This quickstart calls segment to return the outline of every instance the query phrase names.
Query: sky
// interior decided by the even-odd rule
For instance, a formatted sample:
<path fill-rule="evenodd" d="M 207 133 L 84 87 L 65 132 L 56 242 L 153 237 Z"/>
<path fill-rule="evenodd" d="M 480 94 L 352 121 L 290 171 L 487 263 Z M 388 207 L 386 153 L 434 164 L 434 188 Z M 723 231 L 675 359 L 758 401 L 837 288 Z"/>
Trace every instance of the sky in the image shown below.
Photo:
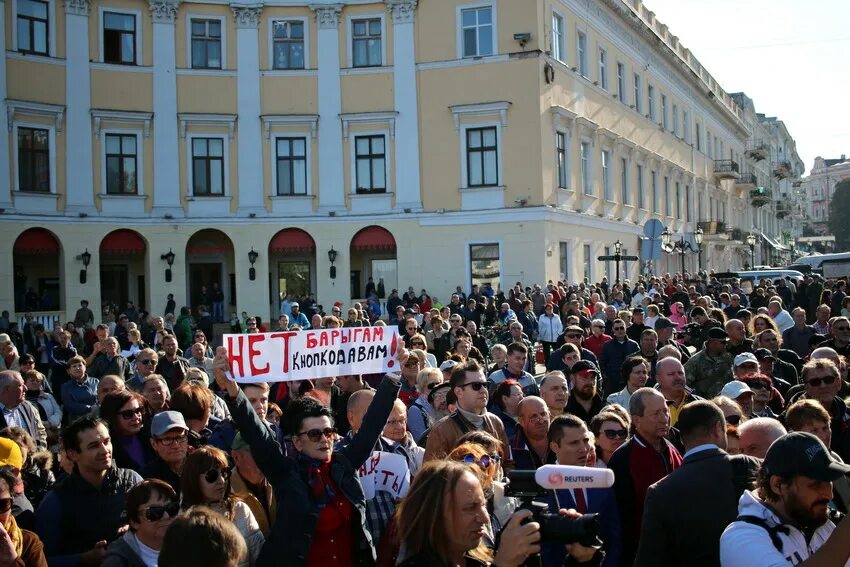
<path fill-rule="evenodd" d="M 644 5 L 677 36 L 728 93 L 743 91 L 753 100 L 757 112 L 783 120 L 794 140 L 808 175 L 816 157 L 837 158 L 842 154 L 850 155 L 850 39 L 850 0 L 644 0 Z"/>

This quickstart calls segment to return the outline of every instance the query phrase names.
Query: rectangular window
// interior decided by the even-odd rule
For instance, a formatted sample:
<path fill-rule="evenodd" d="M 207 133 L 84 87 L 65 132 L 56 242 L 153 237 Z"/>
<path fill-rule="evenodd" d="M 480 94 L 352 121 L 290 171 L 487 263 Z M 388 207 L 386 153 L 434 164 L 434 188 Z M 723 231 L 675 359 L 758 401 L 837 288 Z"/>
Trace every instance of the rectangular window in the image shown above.
<path fill-rule="evenodd" d="M 463 57 L 474 57 L 492 55 L 494 50 L 493 7 L 480 7 L 478 8 L 466 9 L 461 11 L 461 28 L 463 49 L 462 53 Z"/>
<path fill-rule="evenodd" d="M 663 201 L 664 207 L 664 212 L 665 216 L 670 216 L 672 210 L 670 204 L 670 188 L 669 177 L 665 176 L 663 180 L 664 184 L 664 197 Z"/>
<path fill-rule="evenodd" d="M 613 200 L 610 176 L 610 152 L 606 150 L 602 150 L 601 155 L 601 164 L 602 176 L 603 194 L 604 198 L 609 201 Z"/>
<path fill-rule="evenodd" d="M 637 166 L 637 177 L 638 193 L 637 197 L 638 201 L 638 207 L 645 208 L 645 202 L 643 172 L 643 166 L 639 164 Z"/>
<path fill-rule="evenodd" d="M 682 219 L 681 200 L 681 190 L 680 183 L 676 181 L 675 186 L 675 201 L 676 219 Z"/>
<path fill-rule="evenodd" d="M 577 61 L 579 73 L 583 76 L 588 76 L 587 51 L 587 38 L 585 34 L 581 32 L 577 32 Z"/>
<path fill-rule="evenodd" d="M 303 21 L 293 20 L 294 21 L 280 20 L 273 22 L 273 60 L 272 65 L 274 69 L 306 69 L 305 52 L 305 26 Z"/>
<path fill-rule="evenodd" d="M 623 64 L 618 62 L 617 65 L 617 86 L 618 90 L 617 92 L 618 100 L 623 103 L 627 102 L 626 101 L 625 84 L 625 69 Z"/>
<path fill-rule="evenodd" d="M 222 39 L 221 20 L 215 19 L 193 19 L 191 21 L 191 46 L 192 68 L 211 69 L 222 69 Z"/>
<path fill-rule="evenodd" d="M 560 275 L 562 280 L 566 280 L 570 278 L 569 272 L 568 255 L 568 242 L 559 242 L 559 255 Z"/>
<path fill-rule="evenodd" d="M 372 135 L 355 137 L 356 194 L 370 193 L 386 193 L 386 148 L 384 135 Z"/>
<path fill-rule="evenodd" d="M 496 127 L 486 127 L 484 128 L 471 128 L 466 130 L 467 156 L 467 187 L 497 186 L 499 182 L 498 175 L 498 152 L 497 131 Z"/>
<path fill-rule="evenodd" d="M 592 276 L 591 269 L 592 264 L 591 251 L 591 244 L 583 244 L 583 260 L 584 264 L 583 268 L 583 276 L 585 280 L 590 281 Z"/>
<path fill-rule="evenodd" d="M 706 128 L 706 136 L 705 145 L 707 152 L 707 154 L 710 159 L 713 159 L 714 156 L 711 132 Z"/>
<path fill-rule="evenodd" d="M 666 95 L 662 94 L 661 97 L 661 107 L 662 121 L 662 125 L 665 130 L 669 130 L 667 99 Z"/>
<path fill-rule="evenodd" d="M 565 35 L 564 18 L 558 14 L 554 13 L 552 21 L 552 57 L 559 61 L 565 62 Z"/>
<path fill-rule="evenodd" d="M 49 130 L 25 127 L 18 127 L 18 169 L 19 191 L 27 192 L 50 193 L 50 159 Z"/>
<path fill-rule="evenodd" d="M 607 60 L 607 53 L 605 49 L 601 48 L 599 50 L 599 82 L 602 89 L 608 90 L 608 83 Z"/>
<path fill-rule="evenodd" d="M 308 172 L 306 152 L 307 140 L 303 137 L 285 137 L 276 139 L 277 195 L 281 196 L 290 195 L 307 195 L 307 178 Z"/>
<path fill-rule="evenodd" d="M 371 18 L 369 19 L 362 19 L 352 20 L 352 63 L 353 67 L 378 67 L 382 65 L 382 20 L 379 18 Z"/>
<path fill-rule="evenodd" d="M 689 185 L 685 185 L 685 193 L 686 205 L 685 210 L 686 218 L 686 222 L 689 222 L 693 220 L 693 203 L 691 189 Z"/>
<path fill-rule="evenodd" d="M 192 147 L 193 196 L 224 196 L 224 138 L 192 138 Z"/>
<path fill-rule="evenodd" d="M 650 120 L 655 121 L 656 119 L 655 96 L 655 89 L 653 85 L 648 85 L 647 90 L 648 99 L 647 97 L 648 108 L 648 113 Z"/>
<path fill-rule="evenodd" d="M 683 137 L 684 141 L 690 143 L 690 116 L 688 111 L 683 111 Z"/>
<path fill-rule="evenodd" d="M 556 158 L 557 162 L 558 184 L 558 188 L 567 188 L 568 179 L 567 178 L 567 159 L 566 136 L 564 132 L 556 132 Z"/>
<path fill-rule="evenodd" d="M 581 173 L 582 185 L 584 194 L 591 195 L 593 194 L 593 190 L 591 170 L 590 155 L 591 148 L 589 142 L 582 142 L 580 147 L 581 157 Z"/>
<path fill-rule="evenodd" d="M 477 285 L 481 289 L 488 286 L 495 290 L 500 289 L 500 278 L 501 274 L 500 265 L 500 248 L 498 243 L 490 243 L 486 244 L 473 244 L 469 247 L 471 286 Z"/>
<path fill-rule="evenodd" d="M 673 130 L 674 135 L 678 136 L 680 129 L 678 109 L 678 105 L 675 103 L 673 103 L 672 108 Z"/>
<path fill-rule="evenodd" d="M 713 137 L 714 139 L 714 152 L 716 159 L 722 159 L 722 154 L 718 141 L 718 139 L 715 134 Z"/>
<path fill-rule="evenodd" d="M 136 18 L 134 14 L 103 12 L 103 57 L 105 63 L 136 65 Z"/>
<path fill-rule="evenodd" d="M 702 142 L 701 127 L 698 121 L 695 125 L 696 131 L 696 148 L 698 151 L 702 151 Z"/>
<path fill-rule="evenodd" d="M 106 134 L 105 139 L 106 157 L 106 194 L 122 195 L 138 193 L 137 174 L 137 136 L 132 134 Z"/>
<path fill-rule="evenodd" d="M 635 110 L 640 113 L 644 112 L 643 111 L 642 104 L 642 93 L 641 78 L 639 74 L 635 73 L 634 76 L 634 100 Z"/>
<path fill-rule="evenodd" d="M 630 200 L 629 197 L 628 174 L 628 160 L 625 158 L 621 158 L 621 177 L 620 175 L 621 187 L 622 202 L 624 205 L 628 205 Z"/>
<path fill-rule="evenodd" d="M 21 52 L 47 56 L 49 51 L 48 35 L 49 31 L 49 3 L 37 0 L 17 0 L 17 50 Z"/>
<path fill-rule="evenodd" d="M 651 210 L 654 214 L 659 212 L 659 200 L 657 180 L 657 171 L 651 171 L 651 190 L 652 204 Z"/>
<path fill-rule="evenodd" d="M 704 216 L 703 215 L 703 200 L 700 195 L 697 195 L 696 204 L 697 202 L 697 219 L 700 220 L 705 220 Z"/>

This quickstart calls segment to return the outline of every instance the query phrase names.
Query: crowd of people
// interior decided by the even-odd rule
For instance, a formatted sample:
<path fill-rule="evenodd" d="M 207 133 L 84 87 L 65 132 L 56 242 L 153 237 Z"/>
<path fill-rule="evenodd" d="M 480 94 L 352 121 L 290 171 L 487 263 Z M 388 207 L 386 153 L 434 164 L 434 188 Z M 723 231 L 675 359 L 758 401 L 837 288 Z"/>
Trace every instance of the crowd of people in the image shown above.
<path fill-rule="evenodd" d="M 287 296 L 273 325 L 245 313 L 224 326 L 232 333 L 395 325 L 405 346 L 397 354 L 398 374 L 337 376 L 312 380 L 239 384 L 229 379 L 227 351 L 219 344 L 223 305 L 178 308 L 170 299 L 171 318 L 128 309 L 99 323 L 83 301 L 74 321 L 44 329 L 27 313 L 21 328 L 4 313 L 0 327 L 0 561 L 23 566 L 200 567 L 295 565 L 523 565 L 536 556 L 542 565 L 639 566 L 850 565 L 850 523 L 841 520 L 850 508 L 850 423 L 848 368 L 850 326 L 845 282 L 819 279 L 747 282 L 674 274 L 634 281 L 516 286 L 507 290 L 457 288 L 445 306 L 422 290 L 391 291 L 379 317 L 369 303 L 335 304 L 326 312 L 307 294 L 304 305 Z M 598 537 L 560 540 L 541 528 L 538 514 L 513 492 L 510 475 L 551 464 L 612 470 L 614 486 L 540 490 L 537 504 L 576 522 L 596 514 Z"/>

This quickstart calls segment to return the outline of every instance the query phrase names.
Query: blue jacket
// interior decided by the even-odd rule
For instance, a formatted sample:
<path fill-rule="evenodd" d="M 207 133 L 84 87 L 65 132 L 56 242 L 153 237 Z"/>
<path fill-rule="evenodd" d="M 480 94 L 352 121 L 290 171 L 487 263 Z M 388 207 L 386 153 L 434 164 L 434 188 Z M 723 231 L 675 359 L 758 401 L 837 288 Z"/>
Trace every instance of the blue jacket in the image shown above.
<path fill-rule="evenodd" d="M 619 567 L 622 552 L 619 513 L 613 488 L 593 488 L 586 489 L 587 507 L 587 513 L 598 513 L 601 530 L 600 537 L 603 541 L 603 549 L 606 554 L 601 567 Z M 564 563 L 567 555 L 564 545 L 551 543 L 543 545 L 541 554 L 543 567 L 561 567 Z M 575 503 L 572 494 L 569 490 L 549 491 L 547 502 L 549 506 L 549 511 L 554 513 L 560 508 L 566 509 L 575 508 Z M 557 501 L 554 495 L 557 491 Z"/>
<path fill-rule="evenodd" d="M 61 385 L 61 397 L 65 412 L 70 422 L 70 418 L 76 417 L 88 414 L 97 402 L 97 398 L 96 394 L 97 390 L 98 380 L 88 376 L 81 384 L 74 380 L 70 380 Z"/>
<path fill-rule="evenodd" d="M 599 360 L 599 366 L 604 378 L 605 395 L 619 391 L 623 387 L 621 370 L 624 360 L 630 355 L 636 353 L 640 350 L 638 343 L 630 339 L 626 339 L 622 344 L 615 338 L 605 343 L 602 348 Z"/>

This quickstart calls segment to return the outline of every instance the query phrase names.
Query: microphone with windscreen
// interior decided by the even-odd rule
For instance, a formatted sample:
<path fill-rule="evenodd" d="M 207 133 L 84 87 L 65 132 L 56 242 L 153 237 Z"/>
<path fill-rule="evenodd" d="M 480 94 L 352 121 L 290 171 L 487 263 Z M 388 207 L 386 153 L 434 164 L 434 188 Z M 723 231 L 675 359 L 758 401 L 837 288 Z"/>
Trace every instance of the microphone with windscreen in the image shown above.
<path fill-rule="evenodd" d="M 614 472 L 609 469 L 575 466 L 549 464 L 541 467 L 536 470 L 534 477 L 536 484 L 545 489 L 551 490 L 588 488 L 608 488 L 614 485 Z"/>

